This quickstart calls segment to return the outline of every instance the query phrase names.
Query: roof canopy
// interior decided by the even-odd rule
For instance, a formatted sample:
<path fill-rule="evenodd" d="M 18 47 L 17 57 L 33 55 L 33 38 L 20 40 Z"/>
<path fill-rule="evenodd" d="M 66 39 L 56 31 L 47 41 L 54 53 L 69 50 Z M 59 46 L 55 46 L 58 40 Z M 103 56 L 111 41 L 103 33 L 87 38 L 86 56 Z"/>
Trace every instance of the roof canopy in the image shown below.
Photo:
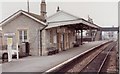
<path fill-rule="evenodd" d="M 81 27 L 79 26 L 86 27 L 88 30 L 88 27 L 94 29 L 99 29 L 100 27 L 95 24 L 88 21 L 82 18 L 77 17 L 64 11 L 58 11 L 58 12 L 47 18 L 47 23 L 48 27 L 47 25 L 46 29 L 54 28 L 52 27 L 66 26 L 70 25 L 76 27 L 76 28 Z M 84 28 L 83 27 L 83 29 L 84 29 Z"/>
<path fill-rule="evenodd" d="M 93 25 L 93 24 L 86 21 L 82 19 L 77 19 L 79 20 L 72 20 L 66 21 L 52 22 L 48 22 L 48 26 L 45 28 L 47 29 L 61 26 L 66 26 L 71 25 L 72 26 L 76 26 L 76 28 L 82 25 L 84 27 L 88 27 L 94 29 L 98 29 L 100 28 L 96 25 Z"/>

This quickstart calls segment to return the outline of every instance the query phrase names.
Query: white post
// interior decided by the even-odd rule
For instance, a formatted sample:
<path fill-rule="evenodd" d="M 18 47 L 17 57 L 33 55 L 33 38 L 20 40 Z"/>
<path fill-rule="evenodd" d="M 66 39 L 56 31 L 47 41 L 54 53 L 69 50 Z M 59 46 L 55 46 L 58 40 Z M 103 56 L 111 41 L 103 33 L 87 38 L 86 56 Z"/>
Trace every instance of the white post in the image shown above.
<path fill-rule="evenodd" d="M 7 45 L 8 57 L 8 62 L 12 61 L 12 38 L 9 38 L 8 36 L 7 41 Z"/>
<path fill-rule="evenodd" d="M 12 61 L 12 46 L 10 45 L 7 46 L 8 54 L 8 62 Z"/>
<path fill-rule="evenodd" d="M 17 59 L 19 59 L 19 55 L 18 51 L 19 53 L 18 48 L 18 43 L 16 43 L 16 49 L 17 53 L 16 51 L 17 55 Z"/>

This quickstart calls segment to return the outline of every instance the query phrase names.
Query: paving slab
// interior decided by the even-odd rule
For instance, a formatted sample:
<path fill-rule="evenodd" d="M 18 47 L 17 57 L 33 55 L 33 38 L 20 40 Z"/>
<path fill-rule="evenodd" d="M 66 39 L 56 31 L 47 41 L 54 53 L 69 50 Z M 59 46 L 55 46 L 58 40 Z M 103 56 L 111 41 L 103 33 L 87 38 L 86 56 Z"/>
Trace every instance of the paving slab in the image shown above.
<path fill-rule="evenodd" d="M 2 71 L 5 72 L 44 72 L 53 67 L 73 57 L 86 51 L 87 50 L 89 50 L 91 48 L 106 42 L 108 41 L 94 41 L 96 42 L 92 42 L 86 43 L 84 44 L 79 47 L 72 48 L 65 51 L 63 51 L 57 54 L 48 56 L 31 56 L 23 58 L 9 62 L 2 64 Z"/>

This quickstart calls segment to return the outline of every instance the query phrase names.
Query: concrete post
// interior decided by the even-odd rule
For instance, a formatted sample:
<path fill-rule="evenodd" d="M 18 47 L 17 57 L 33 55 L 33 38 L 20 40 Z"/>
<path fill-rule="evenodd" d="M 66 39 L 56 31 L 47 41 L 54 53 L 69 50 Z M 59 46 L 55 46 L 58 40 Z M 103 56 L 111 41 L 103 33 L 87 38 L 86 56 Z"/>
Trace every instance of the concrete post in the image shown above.
<path fill-rule="evenodd" d="M 7 46 L 8 54 L 8 62 L 12 61 L 12 46 L 10 45 Z"/>

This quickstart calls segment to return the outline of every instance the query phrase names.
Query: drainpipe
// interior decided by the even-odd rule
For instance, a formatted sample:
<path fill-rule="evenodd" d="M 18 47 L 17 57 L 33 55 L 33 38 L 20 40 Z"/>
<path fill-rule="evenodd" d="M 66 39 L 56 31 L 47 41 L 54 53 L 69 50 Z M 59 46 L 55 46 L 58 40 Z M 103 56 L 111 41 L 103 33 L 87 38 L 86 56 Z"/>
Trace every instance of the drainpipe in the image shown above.
<path fill-rule="evenodd" d="M 118 52 L 120 48 L 120 26 L 118 26 Z M 119 52 L 118 53 L 119 55 Z"/>
<path fill-rule="evenodd" d="M 40 56 L 42 56 L 42 31 L 49 25 L 47 25 L 41 29 L 40 32 Z"/>
<path fill-rule="evenodd" d="M 1 40 L 2 50 L 3 48 L 3 31 L 1 34 Z"/>

